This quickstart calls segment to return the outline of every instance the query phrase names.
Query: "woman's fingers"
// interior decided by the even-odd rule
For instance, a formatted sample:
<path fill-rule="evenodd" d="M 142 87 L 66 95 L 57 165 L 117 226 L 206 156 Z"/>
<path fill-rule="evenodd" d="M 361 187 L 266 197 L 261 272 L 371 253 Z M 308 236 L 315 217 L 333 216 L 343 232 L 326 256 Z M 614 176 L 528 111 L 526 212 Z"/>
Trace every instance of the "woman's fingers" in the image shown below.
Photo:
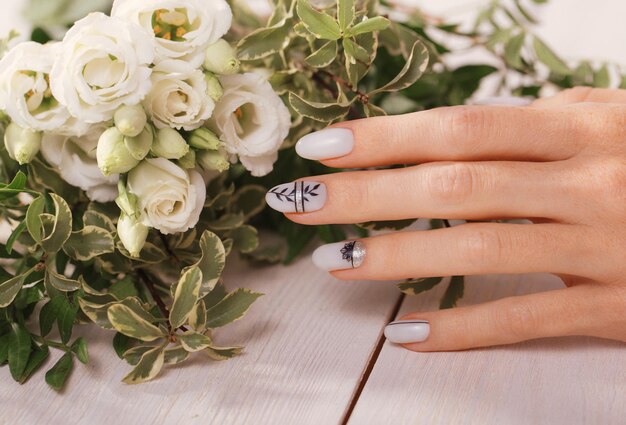
<path fill-rule="evenodd" d="M 605 89 L 586 87 L 576 87 L 571 89 L 565 90 L 552 97 L 538 99 L 532 103 L 532 107 L 552 107 L 584 102 L 599 103 L 619 103 L 626 104 L 626 90 Z"/>
<path fill-rule="evenodd" d="M 332 272 L 335 277 L 344 280 L 390 280 L 439 276 L 492 274 L 517 274 L 531 272 L 543 272 L 569 274 L 595 279 L 600 276 L 586 276 L 590 269 L 602 273 L 596 259 L 600 247 L 593 247 L 588 229 L 582 226 L 559 224 L 528 224 L 472 223 L 445 229 L 396 233 L 355 241 L 324 245 L 313 253 L 313 261 L 320 268 Z"/>
<path fill-rule="evenodd" d="M 299 154 L 308 159 L 320 160 L 329 166 L 344 168 L 366 167 L 393 164 L 411 164 L 447 160 L 473 161 L 480 160 L 494 160 L 545 161 L 566 159 L 575 155 L 588 140 L 589 134 L 583 126 L 584 121 L 575 119 L 577 108 L 569 106 L 551 109 L 498 106 L 461 106 L 435 109 L 401 116 L 379 117 L 343 123 L 330 129 L 319 131 L 301 139 L 296 147 Z"/>
<path fill-rule="evenodd" d="M 569 218 L 578 211 L 570 206 L 573 201 L 569 187 L 572 183 L 565 173 L 566 167 L 563 162 L 541 163 L 499 162 L 484 162 L 432 163 L 401 169 L 349 172 L 308 178 L 303 181 L 276 186 L 268 193 L 266 199 L 271 207 L 287 214 L 291 220 L 303 224 L 355 223 L 382 220 L 395 220 L 420 217 L 430 217 L 454 219 L 483 219 L 519 217 L 523 218 L 542 217 L 553 219 Z"/>
<path fill-rule="evenodd" d="M 570 288 L 502 299 L 478 305 L 424 313 L 412 313 L 388 325 L 385 330 L 385 335 L 391 342 L 400 343 L 410 350 L 417 351 L 449 351 L 496 345 L 509 344 L 536 338 L 575 335 L 597 336 L 626 339 L 626 329 L 622 328 L 620 337 L 619 332 L 620 318 L 609 318 L 612 304 L 619 309 L 619 303 L 625 300 L 615 300 L 615 293 L 603 286 L 581 285 Z M 621 318 L 621 326 L 626 323 Z"/>

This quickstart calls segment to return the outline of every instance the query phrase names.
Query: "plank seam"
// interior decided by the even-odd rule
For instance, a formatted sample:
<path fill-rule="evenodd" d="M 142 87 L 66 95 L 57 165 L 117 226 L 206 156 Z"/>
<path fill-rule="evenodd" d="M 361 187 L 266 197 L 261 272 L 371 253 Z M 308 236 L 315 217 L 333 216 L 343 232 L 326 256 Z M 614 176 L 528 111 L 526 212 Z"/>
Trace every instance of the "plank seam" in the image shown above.
<path fill-rule="evenodd" d="M 350 419 L 358 401 L 364 389 L 375 366 L 384 345 L 386 339 L 383 332 L 381 331 L 379 338 L 372 353 L 369 358 L 367 364 L 356 389 L 351 399 L 345 414 L 340 424 L 343 425 L 347 425 Z M 389 315 L 385 323 L 385 326 L 396 318 L 406 297 L 406 294 L 401 294 Z"/>

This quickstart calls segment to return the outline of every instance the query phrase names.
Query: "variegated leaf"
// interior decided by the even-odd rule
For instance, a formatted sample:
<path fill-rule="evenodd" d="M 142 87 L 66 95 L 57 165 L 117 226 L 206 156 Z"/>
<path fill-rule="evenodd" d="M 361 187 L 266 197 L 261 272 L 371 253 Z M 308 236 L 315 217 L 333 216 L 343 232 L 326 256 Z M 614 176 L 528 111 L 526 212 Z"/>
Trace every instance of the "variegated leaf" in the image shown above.
<path fill-rule="evenodd" d="M 161 329 L 149 322 L 138 314 L 131 308 L 123 304 L 117 304 L 108 308 L 107 313 L 108 318 L 112 326 L 119 332 L 130 337 L 150 342 L 165 336 Z"/>
<path fill-rule="evenodd" d="M 63 247 L 64 251 L 71 257 L 79 261 L 88 261 L 96 257 L 105 254 L 115 252 L 114 238 L 110 232 L 100 227 L 89 225 L 79 231 L 73 232 Z"/>
<path fill-rule="evenodd" d="M 171 309 L 169 318 L 171 326 L 175 329 L 183 325 L 194 310 L 198 301 L 202 282 L 202 273 L 198 267 L 193 267 L 186 270 L 182 275 L 175 291 L 173 304 Z"/>
<path fill-rule="evenodd" d="M 187 351 L 192 352 L 196 352 L 205 349 L 210 346 L 212 342 L 210 337 L 202 334 L 190 331 L 182 334 L 178 335 L 178 337 L 183 347 Z"/>
<path fill-rule="evenodd" d="M 55 213 L 52 228 L 50 229 L 50 233 L 46 233 L 46 237 L 41 242 L 43 249 L 49 254 L 58 252 L 70 236 L 72 228 L 72 213 L 66 201 L 62 198 L 54 193 L 49 194 L 52 198 L 55 206 Z"/>
<path fill-rule="evenodd" d="M 131 384 L 139 384 L 150 380 L 157 376 L 164 364 L 164 346 L 158 346 L 144 353 L 140 360 L 135 367 L 123 380 L 124 383 Z"/>
<path fill-rule="evenodd" d="M 220 238 L 209 231 L 205 231 L 201 237 L 199 247 L 202 253 L 200 260 L 192 266 L 188 267 L 185 271 L 193 267 L 198 267 L 202 273 L 202 283 L 198 298 L 202 298 L 210 292 L 211 292 L 219 280 L 225 265 L 226 256 L 224 246 Z"/>

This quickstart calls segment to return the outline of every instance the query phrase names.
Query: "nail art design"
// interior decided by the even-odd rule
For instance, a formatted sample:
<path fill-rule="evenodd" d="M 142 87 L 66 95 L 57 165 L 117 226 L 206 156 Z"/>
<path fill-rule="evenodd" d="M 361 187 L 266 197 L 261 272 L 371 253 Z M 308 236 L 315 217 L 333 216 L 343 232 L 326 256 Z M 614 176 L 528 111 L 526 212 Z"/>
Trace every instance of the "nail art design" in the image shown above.
<path fill-rule="evenodd" d="M 423 342 L 428 338 L 430 331 L 430 326 L 428 321 L 424 320 L 400 320 L 389 323 L 385 328 L 384 333 L 386 338 L 391 342 L 401 344 Z"/>
<path fill-rule="evenodd" d="M 315 265 L 322 270 L 329 271 L 342 270 L 360 267 L 364 262 L 366 255 L 366 249 L 364 244 L 359 241 L 350 241 L 324 245 L 318 248 L 313 254 L 312 258 Z"/>
<path fill-rule="evenodd" d="M 352 241 L 345 244 L 343 248 L 340 251 L 344 260 L 351 264 L 352 268 L 359 267 L 362 263 L 364 259 L 365 255 L 365 249 L 362 243 L 356 241 Z"/>
<path fill-rule="evenodd" d="M 280 185 L 273 188 L 266 194 L 266 201 L 270 207 L 278 211 L 288 213 L 299 213 L 312 212 L 321 209 L 325 203 L 326 199 L 326 187 L 321 183 L 301 181 Z"/>

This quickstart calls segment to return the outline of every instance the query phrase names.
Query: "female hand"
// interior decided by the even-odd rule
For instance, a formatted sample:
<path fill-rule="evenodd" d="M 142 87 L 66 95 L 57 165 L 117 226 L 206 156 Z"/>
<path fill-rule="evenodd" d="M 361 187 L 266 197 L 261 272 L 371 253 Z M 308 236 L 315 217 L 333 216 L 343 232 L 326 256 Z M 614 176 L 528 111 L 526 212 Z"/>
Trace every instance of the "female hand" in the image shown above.
<path fill-rule="evenodd" d="M 434 312 L 415 312 L 386 327 L 386 337 L 415 351 L 443 351 L 512 343 L 535 338 L 570 335 L 586 335 L 626 341 L 626 91 L 577 88 L 534 103 L 531 107 L 469 106 L 443 108 L 400 116 L 373 118 L 339 124 L 303 138 L 296 147 L 302 157 L 318 160 L 331 167 L 362 168 L 398 164 L 419 164 L 407 168 L 348 172 L 308 178 L 273 188 L 267 195 L 267 203 L 297 223 L 309 225 L 394 220 L 420 217 L 473 220 L 530 219 L 534 224 L 472 223 L 438 230 L 402 232 L 320 247 L 314 254 L 314 262 L 338 278 L 348 280 L 363 279 L 388 280 L 439 276 L 549 272 L 559 275 L 567 287 L 559 290 L 502 299 L 484 304 Z"/>

